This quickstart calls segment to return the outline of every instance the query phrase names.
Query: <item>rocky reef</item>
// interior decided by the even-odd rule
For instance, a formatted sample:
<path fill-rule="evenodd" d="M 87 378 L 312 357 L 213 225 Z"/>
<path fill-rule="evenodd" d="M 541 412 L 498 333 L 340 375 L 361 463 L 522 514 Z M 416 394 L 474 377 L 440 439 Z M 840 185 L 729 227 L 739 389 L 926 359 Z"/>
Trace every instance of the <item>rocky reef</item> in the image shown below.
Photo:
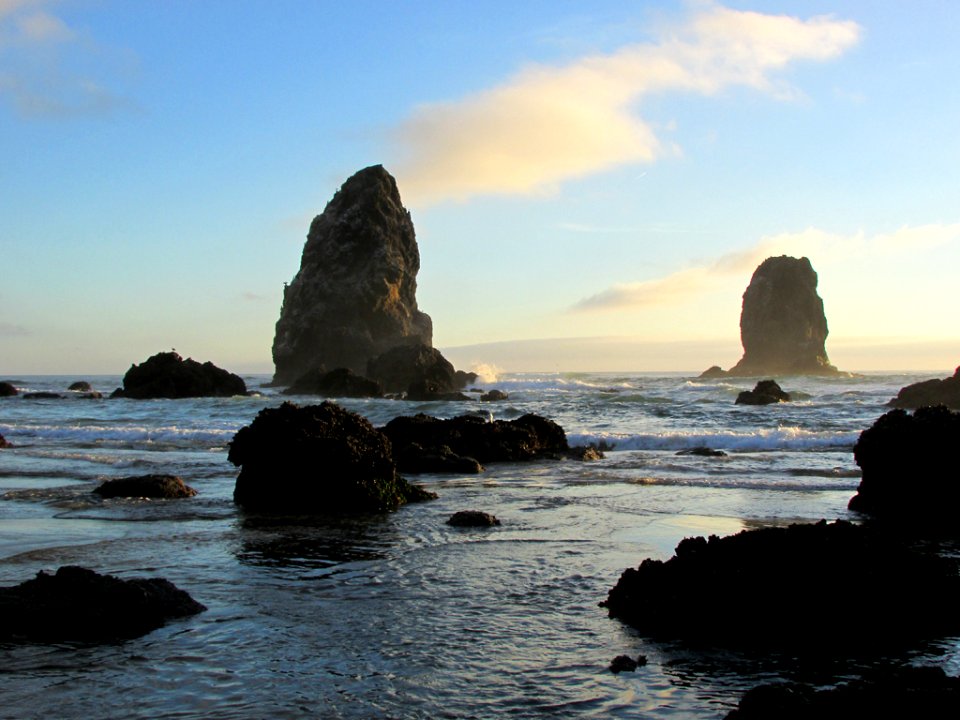
<path fill-rule="evenodd" d="M 715 365 L 705 372 L 702 377 L 782 375 L 830 375 L 839 372 L 830 364 L 825 348 L 828 329 L 822 300 L 817 293 L 818 278 L 808 258 L 769 257 L 757 267 L 743 296 L 740 326 L 744 357 L 726 373 Z"/>
<path fill-rule="evenodd" d="M 362 376 L 367 372 L 367 362 L 396 346 L 415 344 L 432 345 L 432 323 L 430 317 L 418 309 L 416 298 L 416 278 L 421 261 L 410 214 L 403 206 L 395 180 L 381 165 L 363 168 L 348 179 L 311 224 L 298 272 L 285 291 L 272 349 L 275 366 L 274 384 L 288 384 L 317 367 L 346 368 Z"/>
<path fill-rule="evenodd" d="M 142 399 L 164 398 L 173 399 L 197 397 L 227 397 L 246 394 L 247 388 L 242 378 L 216 366 L 211 362 L 200 363 L 190 358 L 184 360 L 178 353 L 170 351 L 155 354 L 139 365 L 132 365 L 123 378 L 123 388 L 115 391 L 111 397 Z"/>
<path fill-rule="evenodd" d="M 235 485 L 234 501 L 246 510 L 303 514 L 335 514 L 391 511 L 407 502 L 436 497 L 406 482 L 398 473 L 387 437 L 362 417 L 330 402 L 300 407 L 288 402 L 278 407 L 261 410 L 252 423 L 237 432 L 230 444 L 228 460 L 241 469 Z"/>
<path fill-rule="evenodd" d="M 104 498 L 135 498 L 178 499 L 196 496 L 197 491 L 184 483 L 180 477 L 172 475 L 156 474 L 134 476 L 107 480 L 92 491 Z"/>
<path fill-rule="evenodd" d="M 892 407 L 906 409 L 913 409 L 925 406 L 943 405 L 954 410 L 960 410 L 960 366 L 952 377 L 941 379 L 934 379 L 923 381 L 906 386 L 899 391 L 896 397 L 888 403 Z"/>
<path fill-rule="evenodd" d="M 626 569 L 604 603 L 611 617 L 618 618 L 653 639 L 675 639 L 693 643 L 817 653 L 841 649 L 857 652 L 893 647 L 960 631 L 960 618 L 954 610 L 960 598 L 960 582 L 955 563 L 932 553 L 919 551 L 889 534 L 843 521 L 814 523 L 744 531 L 728 537 L 688 538 L 680 542 L 673 557 L 666 561 L 647 559 L 637 568 Z M 849 613 L 838 612 L 837 608 L 849 608 Z"/>
<path fill-rule="evenodd" d="M 850 500 L 849 509 L 896 521 L 899 524 L 960 531 L 960 485 L 957 481 L 957 462 L 956 450 L 960 445 L 960 415 L 942 406 L 918 408 L 912 415 L 901 409 L 891 410 L 878 419 L 872 426 L 861 433 L 854 447 L 854 459 L 863 472 L 857 494 Z"/>
<path fill-rule="evenodd" d="M 109 575 L 101 575 L 91 570 L 73 566 L 63 566 L 53 576 L 41 571 L 36 577 L 17 586 L 0 588 L 0 642 L 47 642 L 54 643 L 66 641 L 103 642 L 141 636 L 163 625 L 167 620 L 194 615 L 207 609 L 187 593 L 162 578 L 137 578 L 125 580 Z"/>

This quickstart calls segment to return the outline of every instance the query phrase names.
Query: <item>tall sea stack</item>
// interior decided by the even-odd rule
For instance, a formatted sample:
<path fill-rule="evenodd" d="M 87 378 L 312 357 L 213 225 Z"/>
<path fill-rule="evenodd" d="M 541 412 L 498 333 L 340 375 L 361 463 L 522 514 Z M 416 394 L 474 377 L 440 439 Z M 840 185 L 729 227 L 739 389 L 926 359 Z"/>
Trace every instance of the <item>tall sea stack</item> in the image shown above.
<path fill-rule="evenodd" d="M 312 223 L 302 255 L 300 270 L 286 289 L 272 349 L 275 366 L 274 384 L 289 384 L 313 368 L 347 368 L 360 375 L 367 373 L 367 361 L 396 346 L 419 344 L 432 346 L 432 320 L 418 309 L 415 294 L 420 261 L 414 228 L 409 212 L 403 207 L 395 179 L 380 164 L 361 170 L 348 179 Z"/>
<path fill-rule="evenodd" d="M 839 372 L 830 362 L 824 347 L 828 329 L 822 300 L 817 293 L 818 278 L 808 258 L 768 257 L 756 269 L 744 294 L 740 324 L 744 354 L 740 361 L 726 373 L 713 367 L 703 375 L 762 376 L 805 375 L 830 375 Z"/>

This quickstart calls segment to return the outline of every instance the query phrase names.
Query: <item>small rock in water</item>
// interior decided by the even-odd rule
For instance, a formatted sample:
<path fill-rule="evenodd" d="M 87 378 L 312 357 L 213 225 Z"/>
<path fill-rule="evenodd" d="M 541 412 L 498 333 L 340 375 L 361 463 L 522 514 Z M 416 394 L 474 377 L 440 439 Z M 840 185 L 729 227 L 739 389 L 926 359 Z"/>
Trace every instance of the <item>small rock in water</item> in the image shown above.
<path fill-rule="evenodd" d="M 714 449 L 704 446 L 700 446 L 678 451 L 675 455 L 682 456 L 722 457 L 728 456 L 725 451 Z"/>
<path fill-rule="evenodd" d="M 76 381 L 69 385 L 68 390 L 72 391 L 83 392 L 91 392 L 93 389 L 90 383 L 86 381 Z"/>
<path fill-rule="evenodd" d="M 626 655 L 621 655 L 614 658 L 609 667 L 611 671 L 616 674 L 622 672 L 634 672 L 637 668 L 647 664 L 647 656 L 641 655 L 634 659 Z"/>
<path fill-rule="evenodd" d="M 18 389 L 12 383 L 6 382 L 0 382 L 0 397 L 10 397 L 18 395 L 19 393 Z"/>
<path fill-rule="evenodd" d="M 498 389 L 493 389 L 481 395 L 480 400 L 486 402 L 505 401 L 509 398 L 508 394 Z"/>
<path fill-rule="evenodd" d="M 147 498 L 174 499 L 191 497 L 196 495 L 197 491 L 184 483 L 182 479 L 174 475 L 152 474 L 107 480 L 93 491 L 105 498 L 125 497 L 130 498 Z"/>
<path fill-rule="evenodd" d="M 735 404 L 760 405 L 774 404 L 781 402 L 789 402 L 791 398 L 790 394 L 783 391 L 777 383 L 773 380 L 764 380 L 757 383 L 752 391 L 744 391 L 739 394 Z"/>
<path fill-rule="evenodd" d="M 448 525 L 460 527 L 489 527 L 502 525 L 500 520 L 491 514 L 480 511 L 460 511 L 451 516 L 447 521 Z"/>

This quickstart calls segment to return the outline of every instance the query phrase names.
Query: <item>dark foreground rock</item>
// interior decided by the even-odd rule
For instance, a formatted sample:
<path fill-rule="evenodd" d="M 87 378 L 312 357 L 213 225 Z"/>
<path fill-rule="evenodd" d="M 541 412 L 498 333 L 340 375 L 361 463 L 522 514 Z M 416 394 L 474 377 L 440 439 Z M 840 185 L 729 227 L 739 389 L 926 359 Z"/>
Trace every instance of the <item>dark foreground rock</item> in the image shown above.
<path fill-rule="evenodd" d="M 955 609 L 960 597 L 960 581 L 954 563 L 933 554 L 916 551 L 898 539 L 874 529 L 841 521 L 830 523 L 821 523 L 745 531 L 732 536 L 683 539 L 668 562 L 646 559 L 637 569 L 627 569 L 603 603 L 610 615 L 636 628 L 642 635 L 656 639 L 677 639 L 693 643 L 827 653 L 841 649 L 864 651 L 894 646 L 960 631 L 960 618 Z"/>
<path fill-rule="evenodd" d="M 740 324 L 743 358 L 725 374 L 718 366 L 711 367 L 700 377 L 713 378 L 724 376 L 815 375 L 832 375 L 839 372 L 829 361 L 825 348 L 828 329 L 822 300 L 817 293 L 818 278 L 808 258 L 781 256 L 767 258 L 757 267 L 743 296 Z"/>
<path fill-rule="evenodd" d="M 626 655 L 621 655 L 614 658 L 611 662 L 609 667 L 610 671 L 616 674 L 623 672 L 633 672 L 639 667 L 647 665 L 647 657 L 642 655 L 635 659 Z"/>
<path fill-rule="evenodd" d="M 58 642 L 67 641 L 102 642 L 141 636 L 163 625 L 167 620 L 189 616 L 205 611 L 205 607 L 168 581 L 160 578 L 140 578 L 125 580 L 78 567 L 66 566 L 58 569 L 54 575 L 41 572 L 33 579 L 14 587 L 0 588 L 0 642 Z"/>
<path fill-rule="evenodd" d="M 362 417 L 330 402 L 300 407 L 288 402 L 279 407 L 262 410 L 250 425 L 240 429 L 230 444 L 228 460 L 241 468 L 234 491 L 234 502 L 251 511 L 310 513 L 379 512 L 393 510 L 405 502 L 428 499 L 434 495 L 408 483 L 397 473 L 388 438 Z"/>
<path fill-rule="evenodd" d="M 321 213 L 312 220 L 297 275 L 285 289 L 282 309 L 277 323 L 272 352 L 276 368 L 274 383 L 286 385 L 320 364 L 330 368 L 345 367 L 362 375 L 381 380 L 367 372 L 367 361 L 396 346 L 420 343 L 432 345 L 432 323 L 430 317 L 418 309 L 416 291 L 420 259 L 412 218 L 403 205 L 395 179 L 380 165 L 364 168 L 347 179 Z"/>
<path fill-rule="evenodd" d="M 901 409 L 889 411 L 862 433 L 854 447 L 854 459 L 863 472 L 857 493 L 849 503 L 849 509 L 904 523 L 960 531 L 960 483 L 957 478 L 958 462 L 957 450 L 960 446 L 960 415 L 942 406 L 918 408 L 912 415 Z"/>
<path fill-rule="evenodd" d="M 943 405 L 954 410 L 960 409 L 960 367 L 958 367 L 953 376 L 943 379 L 933 379 L 911 384 L 901 389 L 896 397 L 889 402 L 890 407 L 905 409 L 914 409 L 925 406 Z"/>
<path fill-rule="evenodd" d="M 5 382 L 0 382 L 0 397 L 10 397 L 15 396 L 19 394 L 19 390 L 11 383 L 3 381 Z"/>
<path fill-rule="evenodd" d="M 326 397 L 365 398 L 375 398 L 384 396 L 382 386 L 377 382 L 356 374 L 347 368 L 340 368 L 327 372 L 322 369 L 311 370 L 303 375 L 283 392 L 287 395 L 316 395 Z"/>
<path fill-rule="evenodd" d="M 940 667 L 907 667 L 881 669 L 832 689 L 818 690 L 807 685 L 792 683 L 781 683 L 762 685 L 748 691 L 741 700 L 738 707 L 726 716 L 726 720 L 848 720 L 854 718 L 960 718 L 960 678 L 947 676 Z"/>
<path fill-rule="evenodd" d="M 210 362 L 201 363 L 189 358 L 185 360 L 175 352 L 162 352 L 152 356 L 139 365 L 132 365 L 123 378 L 123 388 L 116 391 L 112 396 L 139 399 L 165 398 L 172 399 L 199 397 L 227 397 L 246 394 L 247 390 L 242 378 L 216 366 Z"/>
<path fill-rule="evenodd" d="M 423 453 L 435 455 L 449 453 L 474 460 L 480 463 L 525 461 L 541 458 L 556 458 L 570 450 L 562 427 L 552 421 L 533 414 L 528 414 L 511 421 L 497 420 L 492 422 L 482 417 L 466 415 L 448 419 L 440 419 L 422 414 L 395 418 L 382 429 L 391 442 L 398 457 L 420 448 Z"/>
<path fill-rule="evenodd" d="M 195 496 L 197 491 L 184 483 L 180 477 L 160 474 L 149 474 L 151 475 L 136 476 L 107 480 L 92 491 L 105 498 L 123 497 L 128 498 L 181 499 Z"/>
<path fill-rule="evenodd" d="M 790 394 L 783 391 L 779 385 L 773 380 L 764 380 L 757 383 L 753 390 L 740 392 L 736 400 L 736 404 L 759 405 L 775 404 L 781 402 L 789 402 L 791 398 Z"/>
<path fill-rule="evenodd" d="M 493 515 L 482 511 L 458 511 L 446 521 L 448 525 L 460 527 L 490 527 L 502 525 L 500 520 Z"/>

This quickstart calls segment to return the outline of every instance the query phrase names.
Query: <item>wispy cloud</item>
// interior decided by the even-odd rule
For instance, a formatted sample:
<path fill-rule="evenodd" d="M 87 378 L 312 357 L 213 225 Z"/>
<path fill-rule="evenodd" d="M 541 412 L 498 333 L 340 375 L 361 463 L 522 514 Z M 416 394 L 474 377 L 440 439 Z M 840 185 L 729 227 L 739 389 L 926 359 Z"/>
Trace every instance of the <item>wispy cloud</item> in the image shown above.
<path fill-rule="evenodd" d="M 20 325 L 4 322 L 0 322 L 0 337 L 26 337 L 30 335 L 30 331 L 24 327 Z M 0 12 L 2 12 L 2 7 L 0 7 Z"/>
<path fill-rule="evenodd" d="M 531 65 L 503 84 L 457 100 L 422 105 L 391 134 L 400 159 L 397 171 L 406 198 L 419 203 L 491 193 L 547 193 L 560 182 L 628 163 L 648 163 L 677 150 L 659 137 L 655 128 L 637 113 L 643 98 L 653 93 L 680 91 L 711 95 L 731 86 L 747 86 L 785 99 L 799 94 L 787 84 L 774 78 L 775 72 L 798 60 L 824 61 L 838 56 L 858 41 L 861 30 L 856 23 L 823 16 L 806 19 L 739 11 L 708 3 L 681 25 L 664 31 L 657 42 L 629 45 L 611 54 L 589 56 L 562 67 Z"/>
<path fill-rule="evenodd" d="M 102 66 L 116 58 L 53 13 L 51 0 L 0 0 L 0 99 L 8 99 L 20 116 L 34 118 L 38 117 L 57 118 L 108 113 L 122 107 L 132 107 L 131 102 L 110 88 L 108 83 L 94 76 L 116 74 Z M 132 57 L 128 53 L 119 59 L 123 65 L 129 65 Z M 76 68 L 98 66 L 81 72 Z"/>
<path fill-rule="evenodd" d="M 868 237 L 862 232 L 852 235 L 832 234 L 812 227 L 798 233 L 785 233 L 762 238 L 754 247 L 723 255 L 711 261 L 677 271 L 663 277 L 635 283 L 619 284 L 583 299 L 570 308 L 570 312 L 614 312 L 647 306 L 672 304 L 694 300 L 733 278 L 746 282 L 757 265 L 765 258 L 777 255 L 805 256 L 811 258 L 815 268 L 843 263 L 857 257 L 896 256 L 930 249 L 950 243 L 960 243 L 960 223 L 950 224 L 931 224 L 913 227 L 905 226 L 893 232 Z"/>

